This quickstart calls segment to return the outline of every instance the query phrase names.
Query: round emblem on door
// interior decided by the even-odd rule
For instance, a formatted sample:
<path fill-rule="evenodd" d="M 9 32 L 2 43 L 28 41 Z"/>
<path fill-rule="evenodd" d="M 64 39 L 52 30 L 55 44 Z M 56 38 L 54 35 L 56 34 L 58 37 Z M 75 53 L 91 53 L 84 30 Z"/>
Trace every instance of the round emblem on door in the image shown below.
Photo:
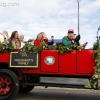
<path fill-rule="evenodd" d="M 46 61 L 44 62 L 48 65 L 53 65 L 55 62 L 55 58 L 52 56 L 47 56 L 44 61 Z"/>

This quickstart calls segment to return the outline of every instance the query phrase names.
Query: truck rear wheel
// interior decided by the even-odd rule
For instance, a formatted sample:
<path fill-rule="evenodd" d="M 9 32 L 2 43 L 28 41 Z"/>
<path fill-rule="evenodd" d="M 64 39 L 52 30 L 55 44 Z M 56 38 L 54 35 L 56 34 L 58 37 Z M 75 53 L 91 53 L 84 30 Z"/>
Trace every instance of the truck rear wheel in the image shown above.
<path fill-rule="evenodd" d="M 12 98 L 14 98 L 18 92 L 19 90 L 19 81 L 15 73 L 7 69 L 1 69 L 0 72 L 0 100 L 12 100 Z"/>
<path fill-rule="evenodd" d="M 21 84 L 19 91 L 21 93 L 27 93 L 31 91 L 34 87 L 35 86 L 22 86 Z"/>

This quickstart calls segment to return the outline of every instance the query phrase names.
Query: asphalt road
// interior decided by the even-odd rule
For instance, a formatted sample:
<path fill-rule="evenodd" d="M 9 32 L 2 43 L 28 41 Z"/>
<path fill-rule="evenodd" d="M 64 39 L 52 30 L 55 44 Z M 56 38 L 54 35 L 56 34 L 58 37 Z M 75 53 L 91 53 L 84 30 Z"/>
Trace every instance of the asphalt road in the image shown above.
<path fill-rule="evenodd" d="M 82 90 L 72 89 L 58 88 L 49 88 L 45 89 L 44 87 L 42 88 L 43 87 L 39 87 L 37 88 L 36 88 L 30 92 L 26 94 L 18 94 L 14 100 L 100 100 L 100 91 L 94 90 L 96 91 L 92 90 L 84 90 L 80 89 Z"/>

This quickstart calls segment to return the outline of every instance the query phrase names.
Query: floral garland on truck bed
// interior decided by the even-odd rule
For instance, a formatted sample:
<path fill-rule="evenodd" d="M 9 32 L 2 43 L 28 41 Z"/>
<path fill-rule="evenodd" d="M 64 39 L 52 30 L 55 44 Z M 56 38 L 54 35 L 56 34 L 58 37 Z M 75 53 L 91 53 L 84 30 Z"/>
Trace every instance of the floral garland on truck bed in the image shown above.
<path fill-rule="evenodd" d="M 44 49 L 48 49 L 48 45 L 47 44 L 43 42 L 39 47 L 28 44 L 25 44 L 21 50 L 21 51 L 25 52 L 38 53 L 42 51 Z M 81 50 L 84 48 L 80 46 L 79 46 L 75 44 L 74 44 L 70 46 L 64 46 L 61 44 L 56 44 L 58 45 L 53 45 L 51 49 L 55 49 L 56 50 L 60 53 L 72 52 L 73 49 Z M 0 52 L 10 52 L 14 51 L 14 47 L 11 45 L 7 45 L 9 46 L 0 46 Z"/>
<path fill-rule="evenodd" d="M 12 45 L 4 46 L 0 45 L 0 52 L 10 52 L 14 51 L 14 47 Z"/>
<path fill-rule="evenodd" d="M 94 52 L 93 56 L 95 63 L 94 69 L 94 73 L 90 80 L 85 86 L 87 88 L 96 88 L 96 87 L 98 84 L 98 82 L 100 78 L 100 49 L 99 51 L 100 43 L 99 42 L 95 42 L 97 43 L 94 43 L 93 50 L 94 48 Z"/>
<path fill-rule="evenodd" d="M 94 73 L 89 82 L 90 83 L 88 83 L 84 86 L 87 88 L 96 88 L 98 81 L 100 78 L 100 54 L 99 49 L 100 43 L 99 42 L 95 42 L 93 47 L 94 51 L 93 57 L 95 61 L 94 72 Z M 58 52 L 63 54 L 64 53 L 68 52 L 72 52 L 73 49 L 81 50 L 84 48 L 81 46 L 77 46 L 79 45 L 74 44 L 70 46 L 64 46 L 61 44 L 55 44 L 57 45 L 53 45 L 51 49 L 54 49 L 58 51 Z M 48 47 L 44 42 L 38 47 L 28 44 L 24 44 L 26 45 L 20 50 L 23 52 L 40 53 L 38 52 L 40 52 L 44 49 L 47 49 Z M 14 51 L 14 47 L 10 45 L 8 46 L 0 46 L 0 52 L 9 52 Z"/>
<path fill-rule="evenodd" d="M 64 46 L 61 44 L 56 44 L 58 45 L 54 45 L 49 49 L 56 50 L 60 53 L 72 52 L 73 48 L 74 49 L 82 50 L 84 48 L 75 44 L 70 46 Z M 46 45 L 44 42 L 38 47 L 27 44 L 22 48 L 22 51 L 25 52 L 38 53 L 45 49 L 45 50 L 48 49 L 47 43 Z"/>

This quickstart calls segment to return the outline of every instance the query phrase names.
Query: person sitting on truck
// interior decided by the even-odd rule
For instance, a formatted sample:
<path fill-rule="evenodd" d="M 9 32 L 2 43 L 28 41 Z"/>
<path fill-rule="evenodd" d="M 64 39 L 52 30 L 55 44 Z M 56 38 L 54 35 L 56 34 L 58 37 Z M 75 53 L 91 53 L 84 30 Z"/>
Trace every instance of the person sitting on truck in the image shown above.
<path fill-rule="evenodd" d="M 37 37 L 34 41 L 34 45 L 36 46 L 40 46 L 41 43 L 44 42 L 48 45 L 52 45 L 54 43 L 54 39 L 53 35 L 51 39 L 53 40 L 50 42 L 48 42 L 48 39 L 45 33 L 43 32 L 42 32 L 38 34 Z"/>
<path fill-rule="evenodd" d="M 9 39 L 9 44 L 11 44 L 14 48 L 15 49 L 20 49 L 21 43 L 19 39 L 19 35 L 17 31 L 13 31 L 10 38 Z"/>
<path fill-rule="evenodd" d="M 20 49 L 21 47 L 22 49 L 25 44 L 24 39 L 24 35 L 20 34 L 22 35 L 19 35 L 19 38 L 21 45 Z"/>
<path fill-rule="evenodd" d="M 73 44 L 76 44 L 74 33 L 74 30 L 73 29 L 69 29 L 68 32 L 68 36 L 63 37 L 62 42 L 64 46 L 69 46 Z M 87 44 L 87 42 L 85 42 L 85 43 L 81 45 L 81 46 L 85 47 Z"/>
<path fill-rule="evenodd" d="M 11 40 L 11 36 L 10 39 L 7 31 L 3 31 L 2 34 L 4 37 L 4 39 L 3 46 L 5 42 L 5 45 L 8 45 Z M 21 44 L 21 48 L 25 45 L 24 40 L 24 35 L 20 35 L 18 34 L 19 39 Z"/>
<path fill-rule="evenodd" d="M 38 34 L 36 39 L 34 41 L 34 45 L 36 46 L 40 46 L 43 41 L 44 43 L 44 37 L 42 33 L 42 32 Z M 49 40 L 45 40 L 46 44 L 48 41 Z"/>

